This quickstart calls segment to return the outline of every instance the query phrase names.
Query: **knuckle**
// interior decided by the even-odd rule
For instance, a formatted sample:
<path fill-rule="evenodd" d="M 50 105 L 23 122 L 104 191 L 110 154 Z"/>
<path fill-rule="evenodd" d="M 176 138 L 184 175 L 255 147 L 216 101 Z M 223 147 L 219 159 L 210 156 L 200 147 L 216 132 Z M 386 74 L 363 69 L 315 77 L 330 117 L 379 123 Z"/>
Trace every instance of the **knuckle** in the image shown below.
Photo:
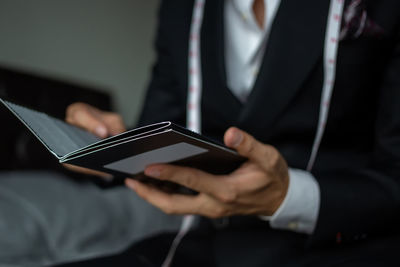
<path fill-rule="evenodd" d="M 224 203 L 227 204 L 232 204 L 236 202 L 238 198 L 238 194 L 236 190 L 231 186 L 230 187 L 222 192 L 221 193 L 219 196 L 219 200 Z"/>
<path fill-rule="evenodd" d="M 246 146 L 245 150 L 246 154 L 250 155 L 254 153 L 256 144 L 254 141 L 255 140 L 248 140 L 247 146 Z"/>
<path fill-rule="evenodd" d="M 267 145 L 266 146 L 265 151 L 265 155 L 268 160 L 268 164 L 270 168 L 278 168 L 281 163 L 281 157 L 279 152 L 274 147 Z"/>
<path fill-rule="evenodd" d="M 182 175 L 183 184 L 188 187 L 193 189 L 194 188 L 196 187 L 197 183 L 196 175 L 197 174 L 193 173 L 184 172 Z"/>
<path fill-rule="evenodd" d="M 77 102 L 79 103 L 74 103 L 68 106 L 66 110 L 66 120 L 68 123 L 75 124 L 79 124 L 79 119 L 82 114 L 82 113 L 86 112 L 87 108 L 85 104 L 83 103 L 81 103 Z"/>

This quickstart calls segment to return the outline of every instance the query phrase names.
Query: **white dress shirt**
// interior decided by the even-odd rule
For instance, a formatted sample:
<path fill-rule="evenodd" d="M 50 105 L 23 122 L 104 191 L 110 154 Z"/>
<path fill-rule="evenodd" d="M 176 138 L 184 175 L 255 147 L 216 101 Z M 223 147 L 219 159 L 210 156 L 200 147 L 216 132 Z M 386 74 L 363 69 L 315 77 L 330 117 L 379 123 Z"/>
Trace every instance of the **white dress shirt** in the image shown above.
<path fill-rule="evenodd" d="M 256 20 L 253 10 L 253 4 L 254 0 L 225 0 L 225 60 L 227 76 L 227 84 L 231 91 L 240 101 L 245 102 L 255 83 L 268 41 L 269 33 L 280 4 L 281 0 L 264 0 L 265 6 L 264 26 L 260 27 Z M 287 194 L 283 202 L 276 212 L 270 217 L 260 217 L 261 219 L 268 220 L 273 228 L 289 230 L 304 233 L 311 234 L 315 227 L 317 220 L 319 210 L 320 198 L 320 191 L 318 183 L 311 173 L 302 170 L 294 169 L 289 169 L 289 186 Z"/>

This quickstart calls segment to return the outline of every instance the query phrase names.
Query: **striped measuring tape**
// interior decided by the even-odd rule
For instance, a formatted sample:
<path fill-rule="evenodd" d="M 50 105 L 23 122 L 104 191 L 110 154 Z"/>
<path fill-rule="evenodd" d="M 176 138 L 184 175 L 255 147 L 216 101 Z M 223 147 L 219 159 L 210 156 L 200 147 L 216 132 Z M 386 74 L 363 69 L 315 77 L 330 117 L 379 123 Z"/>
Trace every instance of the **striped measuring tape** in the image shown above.
<path fill-rule="evenodd" d="M 320 145 L 326 126 L 336 73 L 336 61 L 342 18 L 343 14 L 344 0 L 331 0 L 326 30 L 324 52 L 324 78 L 317 131 L 313 144 L 311 155 L 307 167 L 308 172 L 312 170 Z M 200 40 L 200 36 L 204 10 L 205 0 L 195 0 L 193 10 L 189 41 L 188 74 L 187 121 L 187 126 L 190 130 L 201 133 L 201 104 L 202 82 Z M 167 257 L 162 266 L 167 267 L 171 264 L 175 252 L 179 244 L 182 239 L 190 229 L 195 219 L 193 215 L 184 216 L 180 230 L 174 240 Z"/>
<path fill-rule="evenodd" d="M 203 18 L 205 0 L 196 0 L 194 7 L 192 18 L 192 22 L 190 30 L 189 50 L 188 67 L 188 81 L 187 114 L 187 121 L 186 121 L 188 129 L 198 133 L 202 132 L 201 131 L 201 104 L 202 82 L 201 59 L 200 43 L 201 29 Z"/>
<path fill-rule="evenodd" d="M 192 20 L 190 29 L 189 44 L 188 69 L 188 81 L 187 114 L 186 122 L 187 128 L 195 132 L 200 133 L 201 131 L 201 101 L 202 83 L 201 60 L 200 41 L 201 29 L 203 18 L 205 0 L 195 0 L 192 16 Z M 177 248 L 182 239 L 190 229 L 194 222 L 196 217 L 193 215 L 185 215 L 183 219 L 180 229 L 170 248 L 167 256 L 161 267 L 169 267 L 171 263 Z"/>
<path fill-rule="evenodd" d="M 344 5 L 344 0 L 331 0 L 325 37 L 324 58 L 324 79 L 322 91 L 322 95 L 320 105 L 320 111 L 317 132 L 313 144 L 311 155 L 307 167 L 307 171 L 311 171 L 314 165 L 323 135 L 325 131 L 331 100 L 333 90 L 336 76 L 336 67 L 337 53 L 339 41 Z"/>

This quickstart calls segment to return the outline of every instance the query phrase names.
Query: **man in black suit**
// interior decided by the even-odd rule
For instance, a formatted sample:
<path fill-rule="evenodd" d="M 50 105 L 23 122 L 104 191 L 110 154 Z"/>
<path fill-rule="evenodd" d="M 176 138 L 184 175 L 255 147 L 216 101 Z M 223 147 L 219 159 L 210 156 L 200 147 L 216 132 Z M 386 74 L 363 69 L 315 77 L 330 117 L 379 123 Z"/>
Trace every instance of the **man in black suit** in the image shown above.
<path fill-rule="evenodd" d="M 185 196 L 166 193 L 153 187 L 129 180 L 127 185 L 152 204 L 169 214 L 195 214 L 203 216 L 179 247 L 172 265 L 194 266 L 197 259 L 200 265 L 233 266 L 285 266 L 358 264 L 375 266 L 389 263 L 398 247 L 396 235 L 399 221 L 400 187 L 400 2 L 394 0 L 372 1 L 345 1 L 340 40 L 335 63 L 336 75 L 324 132 L 313 167 L 306 172 L 315 142 L 322 108 L 321 94 L 326 73 L 324 55 L 330 0 L 310 0 L 306 1 L 284 0 L 278 2 L 257 0 L 253 1 L 210 0 L 205 2 L 201 35 L 202 89 L 202 133 L 225 144 L 247 158 L 247 162 L 232 173 L 220 177 L 197 170 L 169 165 L 154 165 L 147 168 L 144 174 L 157 179 L 176 182 L 200 192 L 197 196 Z M 168 120 L 184 125 L 187 113 L 188 67 L 190 28 L 194 1 L 180 0 L 164 0 L 161 7 L 157 43 L 157 59 L 139 125 Z M 251 91 L 243 98 L 234 92 L 236 72 L 227 64 L 235 52 L 227 41 L 229 37 L 227 23 L 229 1 L 241 4 L 249 1 L 254 22 L 262 29 L 272 15 L 264 48 L 256 79 L 250 82 Z M 72 123 L 106 136 L 121 123 L 106 121 L 94 108 L 80 105 L 70 106 L 67 119 Z M 275 5 L 275 13 L 266 12 L 271 5 Z"/>

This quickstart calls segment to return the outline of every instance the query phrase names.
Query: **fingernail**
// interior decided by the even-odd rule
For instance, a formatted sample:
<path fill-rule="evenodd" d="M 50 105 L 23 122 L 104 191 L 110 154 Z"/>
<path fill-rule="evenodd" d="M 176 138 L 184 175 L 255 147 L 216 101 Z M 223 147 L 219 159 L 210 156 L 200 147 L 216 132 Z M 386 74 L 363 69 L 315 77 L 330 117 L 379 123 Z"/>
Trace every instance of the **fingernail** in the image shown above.
<path fill-rule="evenodd" d="M 234 130 L 234 131 L 232 139 L 232 146 L 235 147 L 235 148 L 239 146 L 243 139 L 243 134 L 238 130 Z"/>
<path fill-rule="evenodd" d="M 152 177 L 156 177 L 155 178 L 159 177 L 161 172 L 159 168 L 157 167 L 149 167 L 151 168 L 147 168 L 145 171 L 145 175 Z"/>
<path fill-rule="evenodd" d="M 101 137 L 106 137 L 107 135 L 107 130 L 106 128 L 102 126 L 99 126 L 95 128 L 95 134 Z"/>

